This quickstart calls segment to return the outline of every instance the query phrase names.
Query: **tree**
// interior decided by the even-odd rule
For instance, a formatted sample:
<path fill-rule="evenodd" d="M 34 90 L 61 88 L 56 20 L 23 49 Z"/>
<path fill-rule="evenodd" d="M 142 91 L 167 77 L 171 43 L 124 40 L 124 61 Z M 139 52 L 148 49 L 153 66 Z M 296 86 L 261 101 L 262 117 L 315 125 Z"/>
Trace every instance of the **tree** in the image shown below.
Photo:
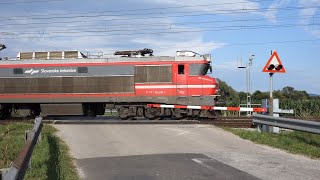
<path fill-rule="evenodd" d="M 256 90 L 252 95 L 252 99 L 256 101 L 262 101 L 260 100 L 269 98 L 269 96 L 268 92 L 262 92 L 258 90 Z"/>
<path fill-rule="evenodd" d="M 239 95 L 239 101 L 242 102 L 247 100 L 247 93 L 242 91 L 238 93 Z"/>
<path fill-rule="evenodd" d="M 287 86 L 283 88 L 282 91 L 283 94 L 288 94 L 289 95 L 294 93 L 295 89 L 293 87 Z"/>
<path fill-rule="evenodd" d="M 286 97 L 282 92 L 281 90 L 277 90 L 273 92 L 273 94 L 274 98 L 281 99 L 286 99 Z"/>
<path fill-rule="evenodd" d="M 226 101 L 226 105 L 238 105 L 240 98 L 239 100 L 239 96 L 237 92 L 238 91 L 236 91 L 224 81 L 223 81 L 219 79 L 218 80 L 220 87 L 220 93 L 218 93 L 222 96 L 220 96 L 221 100 L 222 100 Z"/>
<path fill-rule="evenodd" d="M 302 91 L 296 90 L 292 87 L 288 86 L 285 87 L 278 93 L 282 93 L 282 97 L 288 99 L 300 100 L 305 99 L 310 99 L 310 95 L 305 91 Z"/>

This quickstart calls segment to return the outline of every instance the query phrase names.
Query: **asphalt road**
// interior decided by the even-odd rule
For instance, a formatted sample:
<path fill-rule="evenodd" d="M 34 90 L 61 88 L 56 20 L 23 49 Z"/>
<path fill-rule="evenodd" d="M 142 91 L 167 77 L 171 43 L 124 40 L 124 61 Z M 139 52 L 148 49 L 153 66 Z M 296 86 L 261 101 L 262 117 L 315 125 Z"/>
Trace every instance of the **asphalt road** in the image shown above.
<path fill-rule="evenodd" d="M 92 125 L 84 125 L 61 124 L 55 126 L 60 130 L 59 135 L 67 142 L 70 147 L 72 155 L 76 158 L 76 163 L 82 179 L 199 179 L 291 179 L 320 179 L 320 161 L 311 159 L 298 155 L 289 154 L 283 151 L 264 146 L 258 145 L 240 138 L 230 133 L 211 125 L 181 124 L 157 125 L 118 125 L 114 124 Z"/>

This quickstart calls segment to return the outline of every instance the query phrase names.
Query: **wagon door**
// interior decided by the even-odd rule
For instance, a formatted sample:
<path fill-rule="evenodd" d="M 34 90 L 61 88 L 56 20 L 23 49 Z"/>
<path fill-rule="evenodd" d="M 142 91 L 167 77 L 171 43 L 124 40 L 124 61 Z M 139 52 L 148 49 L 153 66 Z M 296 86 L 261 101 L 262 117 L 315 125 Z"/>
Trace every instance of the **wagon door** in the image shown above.
<path fill-rule="evenodd" d="M 177 103 L 180 104 L 187 104 L 188 102 L 187 93 L 188 95 L 188 86 L 187 79 L 188 75 L 187 70 L 188 66 L 185 64 L 177 64 L 177 70 L 175 74 L 176 74 L 176 87 Z"/>

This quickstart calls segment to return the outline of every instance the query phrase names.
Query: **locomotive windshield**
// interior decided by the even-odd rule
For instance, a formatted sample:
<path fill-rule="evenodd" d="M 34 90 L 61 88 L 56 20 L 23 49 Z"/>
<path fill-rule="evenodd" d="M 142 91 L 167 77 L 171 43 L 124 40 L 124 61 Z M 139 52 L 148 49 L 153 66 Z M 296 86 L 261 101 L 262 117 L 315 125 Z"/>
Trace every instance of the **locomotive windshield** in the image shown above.
<path fill-rule="evenodd" d="M 206 64 L 191 64 L 189 65 L 190 71 L 190 75 L 195 75 L 193 76 L 200 75 L 205 75 L 209 72 L 208 71 L 211 73 L 212 72 L 212 68 L 210 64 L 208 63 Z"/>

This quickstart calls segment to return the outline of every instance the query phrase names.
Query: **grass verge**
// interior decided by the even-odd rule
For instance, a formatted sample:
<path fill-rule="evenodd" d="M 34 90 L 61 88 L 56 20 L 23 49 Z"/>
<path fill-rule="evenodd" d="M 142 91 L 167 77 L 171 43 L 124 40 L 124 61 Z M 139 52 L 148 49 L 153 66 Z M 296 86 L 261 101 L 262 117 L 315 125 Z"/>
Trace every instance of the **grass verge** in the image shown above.
<path fill-rule="evenodd" d="M 294 154 L 299 154 L 307 156 L 311 158 L 320 159 L 320 135 L 309 133 L 296 131 L 290 132 L 284 132 L 279 134 L 267 133 L 262 133 L 255 131 L 251 131 L 242 129 L 224 128 L 234 134 L 239 136 L 244 139 L 247 139 L 255 143 L 268 145 L 277 148 L 282 149 Z"/>
<path fill-rule="evenodd" d="M 25 179 L 71 179 L 79 179 L 76 168 L 73 163 L 73 160 L 69 152 L 68 146 L 58 137 L 54 134 L 57 130 L 53 127 L 49 125 L 44 125 L 42 132 L 42 136 L 41 140 L 35 147 L 32 158 L 32 168 L 28 170 Z M 26 130 L 31 130 L 34 125 L 28 124 L 18 123 L 16 124 L 0 125 L 0 168 L 8 168 L 10 164 L 17 156 L 19 152 L 25 143 L 24 134 Z"/>

